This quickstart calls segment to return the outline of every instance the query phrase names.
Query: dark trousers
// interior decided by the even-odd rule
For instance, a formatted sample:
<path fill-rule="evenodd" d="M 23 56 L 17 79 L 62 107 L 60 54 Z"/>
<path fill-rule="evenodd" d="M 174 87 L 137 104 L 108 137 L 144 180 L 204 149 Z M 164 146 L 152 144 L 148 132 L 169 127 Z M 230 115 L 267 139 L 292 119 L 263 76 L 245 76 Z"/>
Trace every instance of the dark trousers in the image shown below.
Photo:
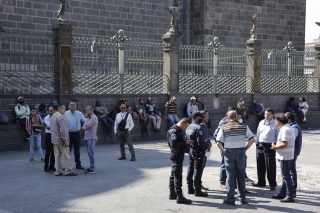
<path fill-rule="evenodd" d="M 118 128 L 118 139 L 120 146 L 121 157 L 126 157 L 125 147 L 125 143 L 127 143 L 132 158 L 135 158 L 135 153 L 133 145 L 131 139 L 131 133 L 127 134 L 126 135 L 126 130 L 119 130 Z"/>
<path fill-rule="evenodd" d="M 293 185 L 290 173 L 290 166 L 291 160 L 278 160 L 281 168 L 282 178 L 282 186 L 280 190 L 280 195 L 285 196 L 288 198 L 293 198 Z"/>
<path fill-rule="evenodd" d="M 46 133 L 45 136 L 45 143 L 46 149 L 45 158 L 45 162 L 44 169 L 54 168 L 55 163 L 55 159 L 53 145 L 51 142 L 51 135 L 50 133 Z M 49 160 L 50 158 L 50 162 Z"/>
<path fill-rule="evenodd" d="M 206 161 L 207 158 L 204 155 L 203 157 L 195 159 L 194 162 L 194 183 L 195 191 L 197 192 L 201 192 L 202 178 L 203 171 L 205 167 Z"/>
<path fill-rule="evenodd" d="M 140 115 L 139 120 L 141 130 L 141 134 L 145 134 L 143 133 L 147 134 L 148 133 L 147 126 L 149 121 L 147 118 L 146 120 L 142 117 Z"/>
<path fill-rule="evenodd" d="M 113 132 L 114 125 L 114 121 L 108 116 L 104 116 L 100 118 L 100 120 L 104 125 L 105 129 L 108 134 L 112 134 Z"/>
<path fill-rule="evenodd" d="M 18 119 L 19 121 L 19 123 L 22 127 L 25 134 L 28 139 L 30 136 L 26 129 L 26 118 L 22 118 L 24 119 Z"/>
<path fill-rule="evenodd" d="M 296 194 L 297 184 L 297 177 L 296 166 L 297 156 L 294 156 L 294 159 L 291 160 L 290 167 L 290 173 L 293 185 L 293 194 Z"/>
<path fill-rule="evenodd" d="M 192 154 L 189 153 L 189 164 L 187 174 L 187 179 L 186 177 L 188 189 L 192 190 L 194 187 L 194 183 L 193 179 L 194 173 L 194 159 L 192 155 Z"/>
<path fill-rule="evenodd" d="M 169 187 L 170 191 L 174 191 L 173 190 L 177 193 L 175 194 L 181 195 L 182 193 L 182 174 L 183 170 L 184 152 L 183 154 L 179 154 L 174 160 L 171 160 L 172 166 L 171 174 L 169 180 Z"/>
<path fill-rule="evenodd" d="M 74 153 L 76 166 L 81 166 L 80 155 L 80 145 L 81 137 L 79 132 L 69 132 L 69 137 L 70 141 L 69 145 L 70 153 L 71 155 L 72 149 L 73 147 L 74 149 Z"/>
<path fill-rule="evenodd" d="M 276 169 L 275 150 L 270 150 L 271 144 L 272 143 L 259 143 L 256 147 L 257 168 L 258 180 L 257 184 L 260 185 L 265 186 L 266 184 L 265 176 L 267 171 L 267 177 L 270 187 L 275 187 L 277 186 L 276 177 Z"/>
<path fill-rule="evenodd" d="M 301 122 L 305 121 L 304 120 L 304 113 L 300 110 L 294 112 L 299 116 Z"/>

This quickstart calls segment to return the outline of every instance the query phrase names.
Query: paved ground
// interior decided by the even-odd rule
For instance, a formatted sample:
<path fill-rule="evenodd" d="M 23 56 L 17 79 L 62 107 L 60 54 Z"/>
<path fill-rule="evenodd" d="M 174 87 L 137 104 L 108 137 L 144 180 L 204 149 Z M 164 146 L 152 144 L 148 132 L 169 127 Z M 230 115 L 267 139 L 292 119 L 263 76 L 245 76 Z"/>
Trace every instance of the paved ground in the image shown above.
<path fill-rule="evenodd" d="M 320 164 L 319 160 L 320 146 L 319 142 L 320 130 L 303 131 L 303 146 L 302 153 L 298 160 L 298 174 L 299 182 L 296 203 L 284 204 L 270 198 L 274 193 L 267 188 L 259 189 L 248 186 L 248 190 L 252 192 L 248 197 L 249 205 L 243 207 L 237 201 L 235 206 L 228 206 L 221 203 L 226 195 L 226 191 L 220 188 L 218 181 L 220 155 L 218 149 L 214 146 L 213 154 L 209 160 L 204 173 L 203 184 L 210 188 L 208 198 L 200 198 L 186 194 L 186 185 L 185 180 L 183 188 L 186 196 L 194 201 L 192 205 L 182 205 L 168 199 L 168 180 L 170 172 L 169 151 L 166 141 L 161 141 L 146 143 L 135 143 L 137 162 L 123 161 L 118 161 L 119 153 L 119 145 L 101 145 L 96 147 L 96 163 L 97 169 L 95 174 L 89 175 L 84 174 L 82 170 L 74 170 L 80 175 L 76 177 L 68 177 L 64 176 L 56 177 L 52 174 L 43 173 L 43 164 L 36 153 L 34 162 L 28 162 L 29 156 L 27 151 L 0 153 L 0 213 L 19 212 L 119 212 L 229 212 L 251 212 L 255 211 L 264 212 L 320 212 Z M 248 165 L 247 172 L 250 178 L 256 180 L 255 150 L 253 146 L 248 152 Z M 81 158 L 84 167 L 88 167 L 89 163 L 85 148 L 81 146 Z M 186 155 L 183 176 L 186 177 L 187 165 L 187 157 Z M 280 172 L 278 169 L 278 184 L 281 184 Z M 127 149 L 127 157 L 130 156 Z"/>

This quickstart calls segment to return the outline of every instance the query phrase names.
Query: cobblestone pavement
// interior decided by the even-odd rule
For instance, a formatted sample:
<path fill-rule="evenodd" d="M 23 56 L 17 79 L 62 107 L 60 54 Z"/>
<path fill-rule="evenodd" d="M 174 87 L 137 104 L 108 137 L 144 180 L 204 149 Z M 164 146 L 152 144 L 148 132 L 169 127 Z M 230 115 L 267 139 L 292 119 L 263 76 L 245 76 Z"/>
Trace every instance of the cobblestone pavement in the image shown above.
<path fill-rule="evenodd" d="M 221 203 L 226 196 L 226 190 L 220 188 L 218 180 L 220 159 L 219 150 L 214 146 L 212 155 L 209 159 L 203 175 L 203 185 L 210 188 L 208 198 L 195 197 L 187 194 L 185 178 L 187 169 L 187 155 L 185 159 L 183 188 L 186 196 L 194 201 L 192 205 L 182 205 L 168 199 L 168 180 L 170 172 L 169 151 L 166 141 L 159 141 L 147 143 L 135 143 L 137 161 L 133 162 L 128 160 L 118 161 L 120 151 L 118 144 L 108 145 L 100 145 L 96 147 L 96 165 L 97 169 L 95 174 L 84 174 L 82 170 L 73 170 L 78 173 L 77 177 L 56 176 L 43 172 L 43 164 L 35 151 L 35 162 L 28 162 L 30 152 L 26 151 L 0 153 L 0 213 L 19 212 L 121 212 L 230 212 L 251 212 L 255 211 L 264 212 L 320 212 L 320 163 L 319 159 L 320 147 L 319 140 L 320 130 L 303 131 L 303 145 L 302 152 L 297 161 L 299 183 L 296 202 L 285 204 L 269 198 L 279 190 L 279 185 L 276 191 L 270 191 L 268 187 L 261 189 L 248 186 L 247 189 L 252 192 L 247 198 L 249 205 L 243 207 L 237 201 L 235 206 L 229 206 Z M 248 152 L 248 164 L 247 173 L 251 179 L 256 180 L 255 148 L 253 146 Z M 81 158 L 83 166 L 87 168 L 89 163 L 85 148 L 81 146 Z M 278 166 L 277 181 L 281 186 L 280 170 Z M 127 158 L 131 158 L 127 148 Z"/>

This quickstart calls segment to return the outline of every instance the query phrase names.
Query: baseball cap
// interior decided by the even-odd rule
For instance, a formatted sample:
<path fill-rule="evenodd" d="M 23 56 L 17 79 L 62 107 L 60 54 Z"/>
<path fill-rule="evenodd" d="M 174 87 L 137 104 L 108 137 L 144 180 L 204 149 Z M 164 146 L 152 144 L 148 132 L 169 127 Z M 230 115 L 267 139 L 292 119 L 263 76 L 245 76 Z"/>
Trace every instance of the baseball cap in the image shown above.
<path fill-rule="evenodd" d="M 197 117 L 204 118 L 206 118 L 199 112 L 197 112 L 193 114 L 193 118 Z"/>
<path fill-rule="evenodd" d="M 96 99 L 96 104 L 100 104 L 101 102 L 102 101 L 98 99 L 97 101 Z"/>
<path fill-rule="evenodd" d="M 241 101 L 243 101 L 243 98 L 240 98 Z"/>
<path fill-rule="evenodd" d="M 149 100 L 153 100 L 150 96 L 148 99 Z"/>
<path fill-rule="evenodd" d="M 196 97 L 192 96 L 190 99 L 190 101 L 194 99 L 195 101 Z"/>
<path fill-rule="evenodd" d="M 173 96 L 172 95 L 171 100 L 176 100 L 176 98 L 177 97 Z"/>
<path fill-rule="evenodd" d="M 58 105 L 58 102 L 54 100 L 55 101 L 51 101 L 51 105 Z"/>
<path fill-rule="evenodd" d="M 23 96 L 19 96 L 18 99 L 18 101 L 23 98 Z"/>
<path fill-rule="evenodd" d="M 123 97 L 122 99 L 121 97 L 120 102 L 126 102 L 126 101 Z"/>
<path fill-rule="evenodd" d="M 73 102 L 75 102 L 79 101 L 79 99 L 72 99 Z"/>

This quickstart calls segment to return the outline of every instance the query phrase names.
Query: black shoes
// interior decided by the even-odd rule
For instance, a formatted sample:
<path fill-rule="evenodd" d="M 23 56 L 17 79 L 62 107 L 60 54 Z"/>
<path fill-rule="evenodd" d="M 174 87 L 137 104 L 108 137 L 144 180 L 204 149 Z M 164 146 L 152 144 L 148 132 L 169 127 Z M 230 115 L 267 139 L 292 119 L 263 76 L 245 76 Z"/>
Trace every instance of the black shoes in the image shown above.
<path fill-rule="evenodd" d="M 228 199 L 224 199 L 226 200 L 223 200 L 223 204 L 231 205 L 235 205 L 235 202 L 229 201 Z"/>
<path fill-rule="evenodd" d="M 49 169 L 44 169 L 45 172 L 49 174 L 51 174 L 53 172 Z"/>
<path fill-rule="evenodd" d="M 170 200 L 176 200 L 177 198 L 177 196 L 174 190 L 170 190 L 169 199 Z"/>
<path fill-rule="evenodd" d="M 125 157 L 122 157 L 118 158 L 118 160 L 125 160 L 127 158 Z"/>
<path fill-rule="evenodd" d="M 195 192 L 194 196 L 195 195 L 197 197 L 206 197 L 209 195 L 205 192 L 199 191 L 201 192 Z"/>
<path fill-rule="evenodd" d="M 95 170 L 91 170 L 89 169 L 84 172 L 86 174 L 94 174 L 95 172 Z"/>
<path fill-rule="evenodd" d="M 136 161 L 136 159 L 137 158 L 133 157 L 129 160 L 132 161 Z"/>
<path fill-rule="evenodd" d="M 72 172 L 68 174 L 65 174 L 65 176 L 77 176 L 77 174 Z"/>
<path fill-rule="evenodd" d="M 283 198 L 285 199 L 281 199 L 280 202 L 295 202 L 294 199 L 295 198 Z"/>
<path fill-rule="evenodd" d="M 276 187 L 270 187 L 270 190 L 276 190 Z"/>
<path fill-rule="evenodd" d="M 252 183 L 251 185 L 254 187 L 265 187 L 265 185 L 261 185 L 257 183 Z"/>
<path fill-rule="evenodd" d="M 189 188 L 188 190 L 188 194 L 194 194 L 195 192 L 194 188 Z"/>
<path fill-rule="evenodd" d="M 49 167 L 49 170 L 54 171 L 56 171 L 55 167 Z"/>
<path fill-rule="evenodd" d="M 107 136 L 111 138 L 113 138 L 113 134 L 111 133 L 107 133 Z"/>
<path fill-rule="evenodd" d="M 248 201 L 244 200 L 246 201 L 240 201 L 241 203 L 241 205 L 247 205 L 248 203 Z"/>
<path fill-rule="evenodd" d="M 188 204 L 192 203 L 192 201 L 188 199 L 187 199 L 181 194 L 182 195 L 177 195 L 177 196 L 176 202 L 179 204 Z"/>
<path fill-rule="evenodd" d="M 274 199 L 284 199 L 285 197 L 285 196 L 278 194 L 271 197 Z"/>
<path fill-rule="evenodd" d="M 83 169 L 85 168 L 80 165 L 75 167 L 77 168 L 76 169 L 84 170 Z"/>

